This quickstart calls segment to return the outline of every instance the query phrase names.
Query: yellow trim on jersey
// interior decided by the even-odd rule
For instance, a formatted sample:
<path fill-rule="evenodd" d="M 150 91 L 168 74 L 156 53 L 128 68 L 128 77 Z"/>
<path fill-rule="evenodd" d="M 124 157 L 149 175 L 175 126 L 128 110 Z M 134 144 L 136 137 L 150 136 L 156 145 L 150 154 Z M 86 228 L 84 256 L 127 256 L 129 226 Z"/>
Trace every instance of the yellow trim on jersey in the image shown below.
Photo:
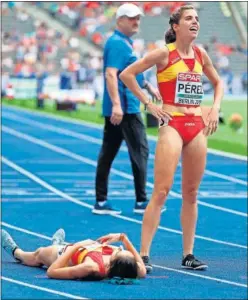
<path fill-rule="evenodd" d="M 195 58 L 195 65 L 193 71 L 194 72 L 202 74 L 203 67 L 202 66 Z"/>
<path fill-rule="evenodd" d="M 84 259 L 88 252 L 85 248 L 80 254 L 79 254 L 77 263 L 80 264 Z"/>
<path fill-rule="evenodd" d="M 169 43 L 171 44 L 166 44 L 166 46 L 170 52 L 174 51 L 176 48 L 175 44 L 173 43 Z"/>
<path fill-rule="evenodd" d="M 166 69 L 162 72 L 157 74 L 157 77 L 158 83 L 170 81 L 177 78 L 177 74 L 180 72 L 188 72 L 189 70 L 187 66 L 186 65 L 183 60 L 181 60 L 176 63 L 172 65 Z"/>
<path fill-rule="evenodd" d="M 184 115 L 186 114 L 177 112 L 173 112 L 169 114 L 172 116 L 186 116 Z"/>

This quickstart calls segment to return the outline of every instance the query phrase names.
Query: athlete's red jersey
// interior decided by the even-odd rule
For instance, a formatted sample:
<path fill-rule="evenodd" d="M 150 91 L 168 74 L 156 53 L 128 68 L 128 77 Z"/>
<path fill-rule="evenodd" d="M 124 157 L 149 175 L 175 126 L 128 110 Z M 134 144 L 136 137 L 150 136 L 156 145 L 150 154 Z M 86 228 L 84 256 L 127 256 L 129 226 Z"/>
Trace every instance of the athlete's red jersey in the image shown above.
<path fill-rule="evenodd" d="M 157 75 L 157 79 L 160 93 L 162 97 L 164 104 L 168 104 L 180 106 L 193 106 L 195 107 L 200 105 L 203 97 L 202 80 L 202 73 L 203 67 L 202 56 L 200 51 L 198 47 L 193 46 L 195 57 L 194 59 L 182 59 L 179 54 L 176 48 L 174 43 L 166 45 L 169 51 L 169 57 L 168 64 L 164 70 L 158 70 Z"/>

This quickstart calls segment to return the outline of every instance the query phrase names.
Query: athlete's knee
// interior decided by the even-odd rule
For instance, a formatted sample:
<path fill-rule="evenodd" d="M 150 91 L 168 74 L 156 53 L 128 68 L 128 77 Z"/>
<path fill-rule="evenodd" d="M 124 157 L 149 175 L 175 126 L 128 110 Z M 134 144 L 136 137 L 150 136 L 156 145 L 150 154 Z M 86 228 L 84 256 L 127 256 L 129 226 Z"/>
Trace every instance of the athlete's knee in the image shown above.
<path fill-rule="evenodd" d="M 187 201 L 188 203 L 195 204 L 197 201 L 197 197 L 198 189 L 195 187 L 188 187 L 184 189 L 183 188 L 182 194 L 184 201 Z"/>
<path fill-rule="evenodd" d="M 164 187 L 166 186 L 158 188 L 154 191 L 153 197 L 155 202 L 158 207 L 162 208 L 169 193 L 170 189 L 170 187 Z"/>
<path fill-rule="evenodd" d="M 35 257 L 38 263 L 39 262 L 40 263 L 42 261 L 44 253 L 44 249 L 46 248 L 43 247 L 38 248 L 35 252 Z"/>

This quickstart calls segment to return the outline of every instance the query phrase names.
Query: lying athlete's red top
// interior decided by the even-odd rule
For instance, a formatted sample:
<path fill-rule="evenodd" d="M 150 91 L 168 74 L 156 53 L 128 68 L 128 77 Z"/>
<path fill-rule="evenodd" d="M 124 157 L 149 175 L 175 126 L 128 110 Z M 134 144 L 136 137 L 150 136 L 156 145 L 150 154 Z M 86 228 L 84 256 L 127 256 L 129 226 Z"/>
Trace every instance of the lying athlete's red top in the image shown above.
<path fill-rule="evenodd" d="M 114 251 L 111 247 L 107 246 L 101 246 L 92 251 L 87 250 L 86 248 L 82 248 L 78 250 L 72 255 L 71 260 L 74 265 L 79 265 L 77 264 L 83 263 L 86 257 L 90 257 L 93 261 L 97 263 L 99 267 L 99 272 L 103 275 L 107 274 L 106 273 L 102 255 L 112 255 L 113 251 Z"/>
<path fill-rule="evenodd" d="M 195 57 L 194 59 L 182 59 L 179 54 L 176 48 L 174 43 L 165 45 L 169 51 L 168 65 L 162 70 L 157 70 L 157 79 L 160 93 L 162 97 L 164 104 L 169 104 L 177 106 L 196 107 L 200 105 L 203 99 L 202 76 L 203 65 L 202 56 L 200 51 L 198 47 L 193 46 Z"/>

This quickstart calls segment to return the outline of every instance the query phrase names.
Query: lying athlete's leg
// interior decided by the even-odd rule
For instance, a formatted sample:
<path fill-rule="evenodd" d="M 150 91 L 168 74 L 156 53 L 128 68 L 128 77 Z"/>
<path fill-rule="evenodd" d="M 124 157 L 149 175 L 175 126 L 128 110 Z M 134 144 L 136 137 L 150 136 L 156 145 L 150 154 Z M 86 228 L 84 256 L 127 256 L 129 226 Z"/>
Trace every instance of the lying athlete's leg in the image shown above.
<path fill-rule="evenodd" d="M 2 246 L 4 250 L 18 261 L 28 266 L 39 266 L 44 265 L 49 266 L 53 261 L 57 259 L 57 246 L 52 246 L 44 247 L 40 248 L 33 252 L 30 252 L 24 251 L 20 248 L 12 237 L 6 230 L 2 229 L 1 232 Z"/>
<path fill-rule="evenodd" d="M 183 201 L 181 213 L 181 221 L 183 233 L 183 248 L 184 256 L 193 253 L 194 241 L 195 232 L 198 214 L 197 205 L 197 194 L 198 190 L 204 171 L 206 163 L 207 143 L 206 138 L 201 131 L 193 140 L 183 147 L 182 154 L 182 191 Z"/>
<path fill-rule="evenodd" d="M 37 266 L 41 266 L 43 265 L 50 266 L 51 264 L 56 258 L 55 254 L 57 246 L 49 246 L 47 247 L 41 247 L 36 250 L 37 251 L 31 252 L 23 251 L 22 249 L 18 248 L 14 251 L 14 257 L 19 260 L 25 265 L 34 267 Z"/>
<path fill-rule="evenodd" d="M 144 215 L 142 228 L 141 251 L 141 256 L 149 256 L 150 248 L 152 241 L 154 235 L 160 222 L 161 209 L 162 209 L 165 202 L 167 196 L 172 185 L 175 171 L 179 160 L 182 148 L 182 140 L 177 131 L 171 127 L 168 126 L 160 128 L 160 130 L 157 145 L 155 159 L 155 167 L 154 174 L 155 172 L 154 187 L 152 197 L 147 207 Z"/>

